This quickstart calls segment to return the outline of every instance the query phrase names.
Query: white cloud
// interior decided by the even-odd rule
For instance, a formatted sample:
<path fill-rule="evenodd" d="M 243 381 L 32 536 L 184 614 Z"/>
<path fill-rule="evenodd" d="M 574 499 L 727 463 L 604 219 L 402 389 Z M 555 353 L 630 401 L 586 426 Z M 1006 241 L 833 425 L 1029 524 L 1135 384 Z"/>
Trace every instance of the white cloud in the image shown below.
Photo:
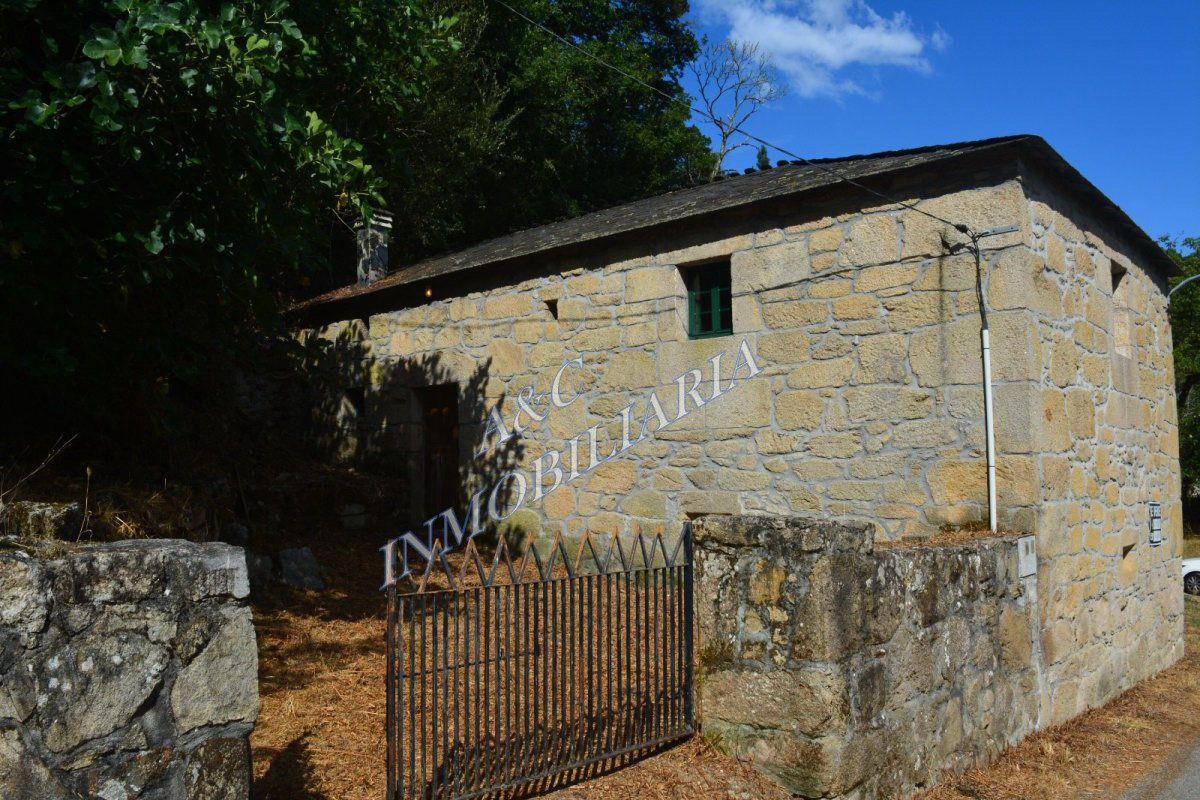
<path fill-rule="evenodd" d="M 926 73 L 932 69 L 925 55 L 926 48 L 941 51 L 949 45 L 950 37 L 939 27 L 928 38 L 915 30 L 909 17 L 901 11 L 884 18 L 862 0 L 701 0 L 698 4 L 701 13 L 721 22 L 729 28 L 729 38 L 757 43 L 767 51 L 798 93 L 807 97 L 864 92 L 852 79 L 837 74 L 851 65 L 894 66 Z"/>

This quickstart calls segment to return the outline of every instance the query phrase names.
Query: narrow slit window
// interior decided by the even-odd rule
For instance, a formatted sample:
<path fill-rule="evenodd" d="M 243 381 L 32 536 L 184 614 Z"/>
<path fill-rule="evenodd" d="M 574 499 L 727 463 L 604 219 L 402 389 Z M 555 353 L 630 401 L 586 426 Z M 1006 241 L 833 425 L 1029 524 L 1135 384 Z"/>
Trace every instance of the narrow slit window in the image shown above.
<path fill-rule="evenodd" d="M 558 300 L 554 299 L 544 300 L 547 309 L 553 319 L 557 320 L 559 319 L 558 304 Z"/>
<path fill-rule="evenodd" d="M 1129 283 L 1126 270 L 1118 265 L 1114 264 L 1112 269 L 1113 305 L 1113 333 L 1114 353 L 1126 357 L 1132 357 L 1132 347 L 1131 312 L 1129 300 Z"/>
<path fill-rule="evenodd" d="M 682 272 L 687 291 L 688 305 L 688 326 L 689 338 L 707 338 L 732 334 L 732 299 L 730 263 L 727 259 L 685 268 Z"/>

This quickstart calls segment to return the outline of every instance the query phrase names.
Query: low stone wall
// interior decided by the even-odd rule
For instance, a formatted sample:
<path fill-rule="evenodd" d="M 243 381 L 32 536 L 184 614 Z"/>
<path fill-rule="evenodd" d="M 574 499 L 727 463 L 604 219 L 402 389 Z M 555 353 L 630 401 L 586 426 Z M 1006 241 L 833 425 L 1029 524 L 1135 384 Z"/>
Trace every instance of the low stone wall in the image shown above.
<path fill-rule="evenodd" d="M 957 546 L 874 550 L 872 525 L 827 523 L 795 518 L 714 515 L 696 522 L 699 711 L 703 732 L 725 750 L 746 757 L 789 790 L 804 798 L 869 798 L 897 796 L 937 782 L 942 769 L 961 769 L 987 760 L 1036 728 L 1039 703 L 1035 584 L 1018 576 L 1017 539 L 988 539 Z"/>
<path fill-rule="evenodd" d="M 242 549 L 217 543 L 199 545 L 175 540 L 142 540 L 81 547 L 57 554 L 25 548 L 0 550 L 0 798 L 7 800 L 63 800 L 79 798 L 110 800 L 244 800 L 249 797 L 249 734 L 258 713 L 257 653 L 249 606 L 245 560 Z"/>

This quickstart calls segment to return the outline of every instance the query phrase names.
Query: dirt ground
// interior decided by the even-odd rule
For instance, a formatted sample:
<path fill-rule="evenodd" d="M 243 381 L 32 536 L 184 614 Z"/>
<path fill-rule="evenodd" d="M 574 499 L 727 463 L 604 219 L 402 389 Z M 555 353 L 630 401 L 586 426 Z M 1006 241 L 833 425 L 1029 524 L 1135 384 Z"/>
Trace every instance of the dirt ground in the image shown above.
<path fill-rule="evenodd" d="M 376 542 L 365 536 L 309 536 L 320 563 L 325 565 L 329 587 L 323 592 L 289 592 L 255 605 L 259 641 L 262 712 L 252 739 L 255 772 L 254 795 L 258 800 L 378 800 L 384 796 L 384 687 L 383 595 L 377 590 L 381 572 Z M 1182 663 L 1111 702 L 1065 725 L 1035 735 L 1004 754 L 994 765 L 955 776 L 919 800 L 1050 800 L 1115 798 L 1141 775 L 1153 770 L 1194 739 L 1194 721 L 1200 717 L 1200 601 L 1187 601 L 1188 654 Z M 788 795 L 757 774 L 746 763 L 720 754 L 698 738 L 620 771 L 550 794 L 558 800 L 583 800 L 729 798 L 733 800 L 784 800 Z"/>

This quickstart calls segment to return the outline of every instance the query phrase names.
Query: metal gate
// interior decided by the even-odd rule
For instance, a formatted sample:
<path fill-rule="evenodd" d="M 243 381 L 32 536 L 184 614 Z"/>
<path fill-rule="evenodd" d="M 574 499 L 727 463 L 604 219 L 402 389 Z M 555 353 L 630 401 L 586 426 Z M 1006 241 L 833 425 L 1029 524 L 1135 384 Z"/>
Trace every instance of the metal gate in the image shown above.
<path fill-rule="evenodd" d="M 389 588 L 387 635 L 387 750 L 388 800 L 441 800 L 533 794 L 608 771 L 694 733 L 692 640 L 692 544 L 690 523 L 668 544 L 662 534 L 583 539 L 573 560 L 560 538 L 544 553 L 528 544 L 518 559 L 501 543 L 487 564 L 472 544 L 451 559 L 436 546 L 423 574 L 409 586 Z"/>

